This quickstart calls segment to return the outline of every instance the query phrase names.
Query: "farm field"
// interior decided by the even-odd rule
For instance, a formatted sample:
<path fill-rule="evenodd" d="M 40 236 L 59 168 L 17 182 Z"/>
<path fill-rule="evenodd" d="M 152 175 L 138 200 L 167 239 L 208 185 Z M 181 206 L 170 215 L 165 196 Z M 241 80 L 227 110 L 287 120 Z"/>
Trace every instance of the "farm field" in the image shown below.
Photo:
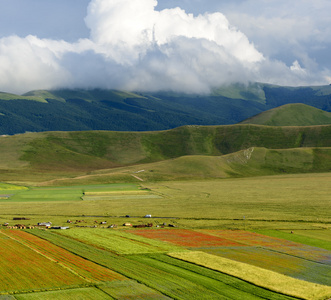
<path fill-rule="evenodd" d="M 182 248 L 167 243 L 156 241 L 158 240 L 140 237 L 129 232 L 124 231 L 112 230 L 100 230 L 92 228 L 75 228 L 71 230 L 61 231 L 61 234 L 95 246 L 107 250 L 120 254 L 127 254 L 150 253 L 157 253 L 159 252 L 164 253 L 168 252 L 177 251 Z"/>
<path fill-rule="evenodd" d="M 140 195 L 149 195 L 148 191 L 140 190 L 138 185 L 134 184 L 130 184 L 96 185 L 61 187 L 36 187 L 30 188 L 19 186 L 2 184 L 0 187 L 0 195 L 8 195 L 10 196 L 0 200 L 10 200 L 10 202 L 48 202 L 53 201 L 57 202 L 64 201 L 68 202 L 86 200 L 99 200 L 103 199 L 108 200 L 117 196 L 122 196 L 122 198 L 129 195 L 139 196 Z"/>
<path fill-rule="evenodd" d="M 132 185 L 128 184 L 126 192 L 120 199 L 112 198 L 102 201 L 82 200 L 83 193 L 112 192 L 119 187 L 115 184 L 102 185 L 98 191 L 97 185 L 50 188 L 34 188 L 16 195 L 21 198 L 18 206 L 11 199 L 1 200 L 1 218 L 5 221 L 10 222 L 13 216 L 18 215 L 34 218 L 59 218 L 64 222 L 68 219 L 85 218 L 99 216 L 103 219 L 106 217 L 109 223 L 121 224 L 126 219 L 119 219 L 127 215 L 139 217 L 129 222 L 139 221 L 141 217 L 150 214 L 157 219 L 160 223 L 172 221 L 182 228 L 215 228 L 256 230 L 263 229 L 309 230 L 330 228 L 330 199 L 331 189 L 330 184 L 331 176 L 328 172 L 321 174 L 305 174 L 217 180 L 191 181 L 176 181 L 134 184 L 137 191 L 149 192 L 145 195 L 137 194 L 138 198 L 131 198 Z M 34 193 L 34 189 L 40 196 L 37 201 L 32 197 L 28 196 L 30 192 Z M 59 201 L 65 203 L 65 205 L 59 205 Z M 148 198 L 152 195 L 158 198 Z"/>
<path fill-rule="evenodd" d="M 247 264 L 235 262 L 231 260 L 218 257 L 203 252 L 195 251 L 188 252 L 174 253 L 171 256 L 216 270 L 221 271 L 255 284 L 281 293 L 286 293 L 295 297 L 307 299 L 316 299 L 323 298 L 327 299 L 330 295 L 331 291 L 331 287 L 309 283 L 305 281 L 297 280 L 281 274 L 256 267 Z"/>
<path fill-rule="evenodd" d="M 0 223 L 33 225 L 42 221 L 51 221 L 53 225 L 70 226 L 70 230 L 40 229 L 19 230 L 0 227 L 0 252 L 4 259 L 0 259 L 1 270 L 7 274 L 13 271 L 18 281 L 8 276 L 0 285 L 0 295 L 7 293 L 14 299 L 121 299 L 298 299 L 326 300 L 331 297 L 331 249 L 330 186 L 331 174 L 323 173 L 215 180 L 148 182 L 120 184 L 81 185 L 50 187 L 37 187 L 0 184 L 0 194 L 10 196 L 0 200 Z M 221 270 L 209 264 L 210 258 L 214 261 L 230 261 L 232 270 L 244 264 L 246 268 L 268 274 L 271 282 L 266 286 L 241 273 L 232 273 L 222 264 Z M 275 274 L 279 274 L 299 287 L 300 294 L 283 285 L 278 290 Z M 150 222 L 151 228 L 134 228 L 123 223 L 142 226 Z M 30 259 L 34 264 L 27 263 Z"/>
<path fill-rule="evenodd" d="M 0 291 L 5 292 L 27 291 L 50 288 L 51 289 L 78 285 L 86 283 L 83 279 L 58 265 L 54 260 L 51 260 L 22 244 L 16 240 L 10 238 L 4 234 L 0 234 L 0 253 L 1 257 L 0 264 L 1 274 L 7 274 L 7 276 L 3 276 L 0 285 Z M 48 275 L 52 273 L 52 277 Z"/>
<path fill-rule="evenodd" d="M 301 279 L 312 282 L 328 285 L 331 279 L 331 251 L 298 243 L 290 242 L 284 239 L 274 238 L 250 232 L 234 230 L 204 230 L 199 232 L 191 230 L 182 229 L 172 230 L 167 229 L 159 230 L 138 229 L 133 232 L 136 234 L 142 236 L 169 242 L 185 247 L 192 250 L 198 250 L 218 256 L 249 264 L 290 276 L 294 278 Z"/>
<path fill-rule="evenodd" d="M 96 283 L 101 282 L 117 280 L 125 280 L 126 278 L 119 274 L 82 258 L 46 241 L 28 233 L 23 231 L 17 230 L 6 230 L 4 233 L 5 235 L 22 243 L 31 249 L 50 259 L 55 261 L 59 264 L 70 270 L 74 273 L 83 278 L 88 282 L 92 282 Z"/>
<path fill-rule="evenodd" d="M 99 289 L 97 288 L 79 288 L 75 289 L 70 289 L 58 291 L 38 292 L 23 294 L 17 295 L 12 299 L 23 300 L 37 300 L 41 299 L 46 300 L 61 300 L 65 299 L 72 300 L 82 299 L 87 300 L 100 300 L 107 299 L 111 300 L 115 298 L 113 298 Z"/>
<path fill-rule="evenodd" d="M 110 251 L 103 250 L 70 238 L 66 238 L 54 232 L 37 230 L 30 232 L 41 237 L 78 255 L 108 267 L 132 279 L 134 279 L 172 298 L 179 299 L 238 299 L 237 297 L 243 296 L 243 299 L 292 299 L 291 297 L 272 292 L 245 282 L 228 275 L 203 268 L 197 267 L 188 263 L 183 263 L 166 255 L 162 256 L 153 254 L 129 255 L 118 255 L 114 254 Z M 166 261 L 161 258 L 166 256 Z"/>
<path fill-rule="evenodd" d="M 301 230 L 299 229 L 292 233 L 288 231 L 276 230 L 260 230 L 256 232 L 275 237 L 277 237 L 292 241 L 309 245 L 326 249 L 331 251 L 331 235 L 329 230 Z"/>

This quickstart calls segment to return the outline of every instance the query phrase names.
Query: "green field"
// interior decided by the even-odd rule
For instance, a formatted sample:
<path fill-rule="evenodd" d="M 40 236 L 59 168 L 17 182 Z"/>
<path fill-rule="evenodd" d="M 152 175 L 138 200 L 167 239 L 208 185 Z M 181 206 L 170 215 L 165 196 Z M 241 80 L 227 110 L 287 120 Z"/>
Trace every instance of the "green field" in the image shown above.
<path fill-rule="evenodd" d="M 146 285 L 170 297 L 177 299 L 237 299 L 236 297 L 243 295 L 245 299 L 259 299 L 263 298 L 272 299 L 291 299 L 293 298 L 265 290 L 240 280 L 227 275 L 220 276 L 217 272 L 207 270 L 198 272 L 189 263 L 184 267 L 176 266 L 178 260 L 165 262 L 161 260 L 154 260 L 149 258 L 145 255 L 133 256 L 119 256 L 105 250 L 99 249 L 72 239 L 62 237 L 55 233 L 37 230 L 31 232 L 60 246 L 78 255 L 86 258 L 104 266 L 111 268 L 117 272 Z"/>
<path fill-rule="evenodd" d="M 101 195 L 105 196 L 110 195 L 122 194 L 126 195 L 132 193 L 137 195 L 142 192 L 137 184 L 127 184 L 95 185 L 60 187 L 49 187 L 29 188 L 22 186 L 18 186 L 6 184 L 0 184 L 0 195 L 8 195 L 8 197 L 4 197 L 3 202 L 46 202 L 48 203 L 52 201 L 58 202 L 59 201 L 64 201 L 69 202 L 85 200 L 83 195 L 88 195 L 92 196 L 97 195 Z"/>
<path fill-rule="evenodd" d="M 269 299 L 274 300 L 291 299 L 326 300 L 331 296 L 331 254 L 331 215 L 330 211 L 331 173 L 290 174 L 269 176 L 257 176 L 262 169 L 257 164 L 262 158 L 272 165 L 280 152 L 263 148 L 220 157 L 199 158 L 194 156 L 153 164 L 153 169 L 137 166 L 126 167 L 122 173 L 133 179 L 131 173 L 145 180 L 137 182 L 105 182 L 99 185 L 88 181 L 93 176 L 108 176 L 112 170 L 95 171 L 90 174 L 72 178 L 67 176 L 56 182 L 30 185 L 0 183 L 0 222 L 12 227 L 16 224 L 35 225 L 39 222 L 51 221 L 53 226 L 69 226 L 70 230 L 36 229 L 22 231 L 1 226 L 0 250 L 4 259 L 0 260 L 0 267 L 4 273 L 15 274 L 15 278 L 8 276 L 1 282 L 0 299 L 6 295 L 12 299 L 222 299 Z M 288 160 L 287 166 L 298 166 L 312 160 L 314 165 L 318 156 L 312 156 L 315 150 L 309 149 L 303 150 L 284 150 L 280 166 Z M 256 175 L 247 177 L 230 176 L 223 178 L 216 178 L 206 173 L 206 164 L 217 172 L 217 168 L 221 166 L 229 171 L 229 160 L 233 170 L 244 175 L 255 169 Z M 201 177 L 163 181 L 149 179 L 158 174 L 184 174 L 183 168 L 187 174 L 201 171 Z M 142 226 L 149 223 L 153 226 L 140 230 L 123 223 Z M 243 159 L 248 156 L 250 160 L 243 164 Z M 167 238 L 162 239 L 162 231 Z"/>
<path fill-rule="evenodd" d="M 189 251 L 191 252 L 172 253 L 170 256 L 209 268 L 220 271 L 245 280 L 247 281 L 274 291 L 304 299 L 327 299 L 331 294 L 331 287 L 327 286 L 314 284 L 299 280 L 274 272 L 250 265 L 223 258 L 197 251 Z"/>
<path fill-rule="evenodd" d="M 128 189 L 119 191 L 120 185 L 100 185 L 99 193 L 125 192 L 119 199 L 110 197 L 108 200 L 98 201 L 81 200 L 84 192 L 97 193 L 97 186 L 79 186 L 56 188 L 32 188 L 28 190 L 23 190 L 6 200 L 1 200 L 1 218 L 5 221 L 12 223 L 12 217 L 21 215 L 35 219 L 56 219 L 60 226 L 70 219 L 83 219 L 91 226 L 95 220 L 106 220 L 108 224 L 115 224 L 120 225 L 126 221 L 124 217 L 127 215 L 131 216 L 130 222 L 144 222 L 143 216 L 150 214 L 156 218 L 154 223 L 174 223 L 181 227 L 196 228 L 213 228 L 221 226 L 227 229 L 283 229 L 287 230 L 310 229 L 330 229 L 329 196 L 331 192 L 329 183 L 331 179 L 330 172 L 321 174 L 291 175 L 217 180 L 191 181 L 174 181 L 155 183 L 141 183 L 140 187 L 149 193 L 139 195 L 141 190 L 137 184 L 124 186 Z M 132 198 L 132 191 L 138 191 L 139 198 Z M 150 195 L 158 196 L 150 199 Z M 62 201 L 66 205 L 59 205 Z"/>
<path fill-rule="evenodd" d="M 159 241 L 145 238 L 134 235 L 127 232 L 120 231 L 98 230 L 90 228 L 85 228 L 83 229 L 79 228 L 66 231 L 62 231 L 61 234 L 81 241 L 95 246 L 101 248 L 120 254 L 128 254 L 151 253 L 156 253 L 160 252 L 163 253 L 182 250 L 178 247 L 174 246 Z"/>
<path fill-rule="evenodd" d="M 40 300 L 38 299 L 47 300 L 63 300 L 61 299 L 76 300 L 80 299 L 87 300 L 99 300 L 108 299 L 110 300 L 114 299 L 99 289 L 95 288 L 81 288 L 79 289 L 70 289 L 58 291 L 39 292 L 33 293 L 24 294 L 16 295 L 14 299 L 21 300 Z"/>
<path fill-rule="evenodd" d="M 275 237 L 277 237 L 296 242 L 312 246 L 326 249 L 331 251 L 331 234 L 329 230 L 301 230 L 299 229 L 292 233 L 287 231 L 271 230 L 261 230 L 257 232 Z"/>

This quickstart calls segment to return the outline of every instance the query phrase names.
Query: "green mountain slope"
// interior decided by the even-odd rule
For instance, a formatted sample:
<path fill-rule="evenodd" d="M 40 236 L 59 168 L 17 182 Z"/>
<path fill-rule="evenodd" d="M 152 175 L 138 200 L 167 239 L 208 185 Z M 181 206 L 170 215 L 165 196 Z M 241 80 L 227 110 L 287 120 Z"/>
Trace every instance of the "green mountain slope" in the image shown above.
<path fill-rule="evenodd" d="M 86 175 L 69 178 L 64 178 L 47 181 L 41 184 L 52 185 L 76 185 L 83 184 L 116 182 L 163 181 L 184 180 L 219 179 L 258 176 L 278 175 L 300 173 L 306 173 L 331 172 L 331 148 L 300 148 L 276 150 L 257 147 L 250 148 L 226 155 L 218 156 L 191 155 L 153 163 L 142 164 L 131 166 L 99 170 L 93 171 Z"/>
<path fill-rule="evenodd" d="M 1 92 L 0 93 L 0 100 L 4 101 L 15 100 L 35 101 L 39 102 L 43 102 L 43 103 L 47 102 L 45 98 L 39 93 L 28 93 L 24 95 L 17 95 L 9 93 Z"/>
<path fill-rule="evenodd" d="M 241 124 L 256 124 L 274 126 L 301 126 L 320 125 L 324 125 L 331 124 L 331 113 L 303 104 L 297 103 L 299 104 L 287 104 L 261 113 L 240 123 Z"/>
<path fill-rule="evenodd" d="M 6 93 L 0 93 L 0 134 L 12 134 L 28 132 L 57 131 L 104 130 L 121 131 L 136 131 L 163 130 L 170 129 L 185 125 L 224 125 L 235 124 L 270 109 L 289 103 L 303 103 L 327 111 L 331 112 L 331 86 L 311 87 L 300 87 L 296 88 L 275 86 L 258 83 L 246 85 L 236 84 L 214 90 L 211 94 L 197 95 L 182 94 L 170 92 L 140 93 L 98 89 L 90 90 L 66 89 L 46 91 L 32 91 L 20 96 Z"/>
<path fill-rule="evenodd" d="M 286 149 L 307 147 L 312 148 L 324 148 L 331 147 L 331 125 L 302 127 L 277 127 L 254 125 L 231 125 L 227 126 L 186 126 L 167 131 L 145 132 L 82 131 L 78 132 L 51 132 L 22 134 L 13 136 L 1 137 L 0 149 L 5 155 L 0 157 L 0 180 L 25 176 L 31 177 L 35 175 L 40 180 L 61 176 L 75 176 L 79 174 L 85 174 L 96 170 L 157 162 L 188 156 L 214 156 L 218 157 L 254 147 L 272 149 Z M 320 170 L 326 171 L 329 167 L 321 163 Z M 318 168 L 311 167 L 308 169 L 318 171 Z M 276 168 L 271 166 L 269 172 Z M 237 172 L 232 169 L 233 175 Z M 327 154 L 326 160 L 330 159 Z M 297 170 L 294 166 L 293 171 Z"/>

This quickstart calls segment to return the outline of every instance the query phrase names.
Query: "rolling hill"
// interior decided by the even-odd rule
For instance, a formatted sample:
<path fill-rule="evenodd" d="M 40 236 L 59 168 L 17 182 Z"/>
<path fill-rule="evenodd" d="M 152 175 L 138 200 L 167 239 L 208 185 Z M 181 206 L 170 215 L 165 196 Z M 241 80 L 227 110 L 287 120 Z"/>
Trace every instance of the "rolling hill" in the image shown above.
<path fill-rule="evenodd" d="M 188 173 L 185 168 L 191 170 L 191 174 L 199 174 L 203 177 L 220 177 L 225 171 L 228 176 L 251 176 L 261 174 L 276 174 L 284 172 L 325 172 L 330 170 L 331 125 L 317 126 L 288 126 L 284 127 L 253 125 L 229 125 L 225 126 L 185 126 L 170 130 L 147 132 L 82 131 L 74 132 L 54 132 L 30 133 L 1 137 L 0 150 L 3 154 L 0 158 L 0 181 L 18 181 L 28 177 L 32 181 L 44 181 L 64 177 L 73 177 L 90 174 L 99 170 L 134 167 L 135 171 L 142 169 L 145 164 L 154 163 L 165 164 L 163 175 L 151 172 L 150 179 L 164 178 L 165 174 L 174 168 L 179 168 L 177 173 Z M 233 154 L 253 148 L 269 149 L 253 151 L 255 160 L 250 160 L 249 164 L 236 163 L 232 156 L 241 158 L 242 154 Z M 224 161 L 228 162 L 223 171 L 222 166 Z M 264 162 L 252 163 L 260 158 Z M 213 171 L 206 167 L 206 164 L 212 167 Z M 181 164 L 184 166 L 181 172 L 179 167 Z M 122 175 L 115 180 L 123 179 Z M 299 150 L 289 150 L 294 148 L 299 148 Z M 134 178 L 129 174 L 130 180 Z M 123 176 L 127 179 L 128 175 Z M 175 175 L 180 177 L 184 175 Z"/>
<path fill-rule="evenodd" d="M 303 126 L 320 125 L 324 125 L 331 124 L 331 113 L 304 104 L 299 103 L 295 104 L 287 104 L 261 113 L 239 123 L 244 124 L 254 124 L 274 126 Z"/>
<path fill-rule="evenodd" d="M 325 111 L 331 112 L 331 86 L 309 87 L 281 87 L 258 83 L 246 85 L 237 84 L 217 89 L 206 95 L 199 95 L 181 94 L 170 92 L 143 93 L 96 89 L 92 90 L 73 90 L 69 89 L 32 91 L 22 95 L 0 93 L 0 134 L 12 134 L 28 132 L 59 131 L 107 130 L 118 131 L 135 131 L 166 130 L 185 125 L 226 125 L 235 124 L 270 109 L 289 103 L 303 103 Z"/>
<path fill-rule="evenodd" d="M 284 149 L 278 150 L 259 147 L 252 147 L 252 148 L 221 156 L 202 156 L 194 155 L 184 156 L 173 159 L 152 163 L 116 168 L 106 169 L 93 171 L 83 176 L 78 176 L 71 178 L 59 178 L 40 183 L 42 185 L 71 185 L 96 184 L 114 182 L 164 181 L 185 180 L 219 179 L 260 176 L 292 174 L 297 173 L 310 173 L 329 172 L 331 169 L 331 148 L 306 148 Z"/>

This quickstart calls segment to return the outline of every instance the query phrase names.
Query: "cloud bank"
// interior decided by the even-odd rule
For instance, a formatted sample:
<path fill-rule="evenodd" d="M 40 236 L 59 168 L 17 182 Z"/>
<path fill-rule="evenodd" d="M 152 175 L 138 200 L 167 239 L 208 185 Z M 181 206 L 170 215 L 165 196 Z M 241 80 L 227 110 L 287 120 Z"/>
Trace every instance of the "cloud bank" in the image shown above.
<path fill-rule="evenodd" d="M 296 59 L 290 67 L 280 61 L 270 59 L 262 54 L 249 40 L 245 34 L 233 27 L 222 13 L 207 13 L 195 16 L 187 13 L 181 8 L 164 9 L 160 11 L 156 10 L 157 0 L 92 0 L 89 4 L 85 21 L 86 25 L 90 31 L 90 37 L 71 43 L 60 40 L 41 39 L 31 35 L 24 37 L 12 36 L 0 38 L 0 90 L 21 93 L 36 89 L 48 89 L 64 87 L 73 88 L 108 88 L 141 91 L 151 91 L 168 90 L 192 93 L 205 93 L 216 87 L 235 82 L 259 81 L 287 85 L 295 85 L 327 83 L 325 78 L 331 74 L 328 70 L 316 73 L 314 67 L 310 69 L 302 67 Z"/>

